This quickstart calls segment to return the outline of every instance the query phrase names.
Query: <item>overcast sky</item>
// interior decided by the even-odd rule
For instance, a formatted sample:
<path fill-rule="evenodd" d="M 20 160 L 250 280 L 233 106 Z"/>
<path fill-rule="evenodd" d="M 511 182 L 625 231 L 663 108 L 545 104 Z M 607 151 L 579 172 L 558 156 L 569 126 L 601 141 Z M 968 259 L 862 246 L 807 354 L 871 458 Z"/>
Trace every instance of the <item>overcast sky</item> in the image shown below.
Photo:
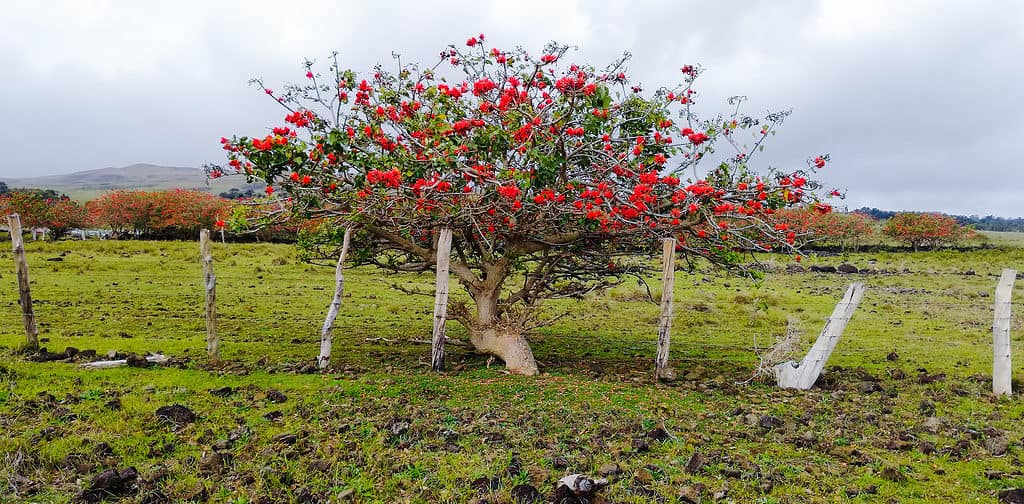
<path fill-rule="evenodd" d="M 714 2 L 594 0 L 580 1 L 537 0 L 454 2 L 325 1 L 321 2 L 95 1 L 4 0 L 0 23 L 0 152 L 0 177 L 25 177 L 139 163 L 195 167 L 224 160 L 217 140 L 232 134 L 262 134 L 281 121 L 281 109 L 246 82 L 260 76 L 271 86 L 303 79 L 302 58 L 321 59 L 338 49 L 344 66 L 363 71 L 397 51 L 406 59 L 432 63 L 441 49 L 483 31 L 496 47 L 524 46 L 536 53 L 550 39 L 580 46 L 576 60 L 602 66 L 624 50 L 632 52 L 631 75 L 649 88 L 678 81 L 681 64 L 698 63 L 708 69 L 697 85 L 703 96 L 700 110 L 707 114 L 726 110 L 724 98 L 738 93 L 750 97 L 745 110 L 752 114 L 792 107 L 794 113 L 758 160 L 779 167 L 800 166 L 808 155 L 829 152 L 833 160 L 821 177 L 829 184 L 849 191 L 846 205 L 1024 217 L 1024 171 L 1018 165 L 1020 143 L 1024 140 L 1024 1 L 810 1 Z"/>

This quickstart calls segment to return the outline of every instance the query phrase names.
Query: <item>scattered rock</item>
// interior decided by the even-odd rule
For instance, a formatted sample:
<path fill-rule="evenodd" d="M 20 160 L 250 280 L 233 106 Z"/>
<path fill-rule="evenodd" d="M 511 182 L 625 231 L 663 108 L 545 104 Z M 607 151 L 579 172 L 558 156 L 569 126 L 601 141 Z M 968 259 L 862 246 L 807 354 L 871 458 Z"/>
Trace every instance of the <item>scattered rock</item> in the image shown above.
<path fill-rule="evenodd" d="M 924 384 L 929 384 L 937 382 L 944 382 L 947 377 L 945 373 L 928 374 L 927 372 L 923 372 L 919 374 L 918 379 L 919 383 Z"/>
<path fill-rule="evenodd" d="M 812 447 L 816 445 L 818 441 L 816 434 L 812 431 L 807 431 L 800 436 L 797 440 L 796 444 L 801 447 L 807 448 Z"/>
<path fill-rule="evenodd" d="M 787 265 L 785 271 L 788 273 L 803 273 L 807 271 L 804 267 L 798 264 L 792 263 Z"/>
<path fill-rule="evenodd" d="M 1000 502 L 1007 504 L 1024 504 L 1024 488 L 1011 488 L 998 491 L 997 496 Z"/>
<path fill-rule="evenodd" d="M 474 480 L 469 484 L 471 488 L 480 492 L 488 492 L 496 490 L 500 487 L 500 479 L 496 477 L 491 478 L 481 477 Z"/>
<path fill-rule="evenodd" d="M 897 468 L 891 467 L 885 467 L 882 471 L 880 475 L 881 478 L 892 482 L 905 482 L 907 479 L 905 475 Z"/>
<path fill-rule="evenodd" d="M 771 415 L 765 415 L 760 418 L 758 422 L 758 426 L 765 429 L 770 430 L 784 426 L 784 422 L 779 418 L 775 416 Z"/>
<path fill-rule="evenodd" d="M 78 495 L 77 500 L 90 503 L 100 502 L 110 497 L 119 498 L 137 494 L 138 488 L 139 472 L 133 467 L 119 470 L 112 468 L 102 472 L 93 480 L 88 489 Z"/>
<path fill-rule="evenodd" d="M 271 439 L 272 443 L 279 444 L 288 445 L 292 445 L 296 443 L 298 439 L 298 435 L 287 433 L 284 433 L 273 436 Z"/>
<path fill-rule="evenodd" d="M 210 394 L 219 397 L 227 397 L 233 394 L 234 390 L 229 386 L 208 390 Z"/>
<path fill-rule="evenodd" d="M 1009 448 L 1009 440 L 1004 436 L 995 436 L 985 440 L 985 448 L 992 456 L 1000 456 L 1005 455 Z"/>
<path fill-rule="evenodd" d="M 93 447 L 93 453 L 96 457 L 103 458 L 116 456 L 112 448 L 108 443 L 104 442 L 99 442 Z"/>
<path fill-rule="evenodd" d="M 876 392 L 881 392 L 885 390 L 876 382 L 872 381 L 867 381 L 859 384 L 857 387 L 858 392 L 862 394 L 870 394 Z"/>
<path fill-rule="evenodd" d="M 175 425 L 179 427 L 194 422 L 196 418 L 195 414 L 191 410 L 184 406 L 180 405 L 172 405 L 158 408 L 155 414 L 158 419 Z"/>
<path fill-rule="evenodd" d="M 283 412 L 276 410 L 270 411 L 263 415 L 263 418 L 269 422 L 273 422 L 279 419 L 283 416 Z"/>
<path fill-rule="evenodd" d="M 699 504 L 701 501 L 701 492 L 693 486 L 688 485 L 681 487 L 677 495 L 680 502 L 687 504 Z"/>
<path fill-rule="evenodd" d="M 837 269 L 833 266 L 825 265 L 827 266 L 815 266 L 810 266 L 810 271 L 814 272 L 827 273 L 836 273 Z"/>
<path fill-rule="evenodd" d="M 606 477 L 619 475 L 621 473 L 621 469 L 618 464 L 613 462 L 602 465 L 598 470 L 598 475 L 602 477 Z"/>
<path fill-rule="evenodd" d="M 919 411 L 924 415 L 930 417 L 934 416 L 936 409 L 935 404 L 931 401 L 927 399 L 922 399 L 918 407 Z"/>
<path fill-rule="evenodd" d="M 266 400 L 272 403 L 283 403 L 287 401 L 287 396 L 283 393 L 275 389 L 268 389 L 266 393 Z"/>
<path fill-rule="evenodd" d="M 851 264 L 847 263 L 843 263 L 836 268 L 839 273 L 850 274 L 854 274 L 859 272 L 859 269 L 855 266 Z"/>
<path fill-rule="evenodd" d="M 531 485 L 527 484 L 521 484 L 514 487 L 511 492 L 512 501 L 516 504 L 532 504 L 543 501 L 543 497 L 538 490 L 538 489 Z"/>
<path fill-rule="evenodd" d="M 647 440 L 642 438 L 637 438 L 633 440 L 631 445 L 634 451 L 638 453 L 642 453 L 649 450 L 649 444 Z"/>
<path fill-rule="evenodd" d="M 551 460 L 552 467 L 556 469 L 565 469 L 569 466 L 569 462 L 565 457 L 561 456 L 554 456 Z"/>
<path fill-rule="evenodd" d="M 920 451 L 924 454 L 932 454 L 936 452 L 936 447 L 934 443 L 927 441 L 922 441 L 918 446 L 919 451 Z"/>
<path fill-rule="evenodd" d="M 892 362 L 898 361 L 900 357 L 898 353 L 894 350 L 895 351 L 892 351 L 886 355 L 886 360 Z"/>
<path fill-rule="evenodd" d="M 760 417 L 753 413 L 749 413 L 744 416 L 744 421 L 747 425 L 752 426 L 757 425 L 759 421 Z"/>
<path fill-rule="evenodd" d="M 685 469 L 687 473 L 695 475 L 701 472 L 706 462 L 705 458 L 701 454 L 700 452 L 695 451 L 687 463 Z"/>
<path fill-rule="evenodd" d="M 119 399 L 115 398 L 105 403 L 104 408 L 108 410 L 116 411 L 122 409 L 122 405 Z"/>
<path fill-rule="evenodd" d="M 646 437 L 655 441 L 661 442 L 670 439 L 671 435 L 662 427 L 658 427 L 646 433 Z"/>
<path fill-rule="evenodd" d="M 145 357 L 135 354 L 130 354 L 125 357 L 128 367 L 143 368 L 147 368 L 153 366 L 153 363 L 149 362 Z"/>
<path fill-rule="evenodd" d="M 937 432 L 941 429 L 942 421 L 938 418 L 934 416 L 930 416 L 925 420 L 923 424 L 923 428 L 933 433 Z"/>
<path fill-rule="evenodd" d="M 210 475 L 220 474 L 231 462 L 231 455 L 227 453 L 222 453 L 213 451 L 204 455 L 199 459 L 198 464 L 201 474 Z"/>

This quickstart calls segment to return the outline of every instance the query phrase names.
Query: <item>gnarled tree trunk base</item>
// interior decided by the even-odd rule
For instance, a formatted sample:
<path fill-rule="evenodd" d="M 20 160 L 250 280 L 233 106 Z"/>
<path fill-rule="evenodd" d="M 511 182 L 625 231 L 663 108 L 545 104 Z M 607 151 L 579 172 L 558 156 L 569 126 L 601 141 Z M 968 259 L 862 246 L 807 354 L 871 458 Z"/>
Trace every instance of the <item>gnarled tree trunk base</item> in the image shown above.
<path fill-rule="evenodd" d="M 471 330 L 470 341 L 477 351 L 493 355 L 503 360 L 506 364 L 506 368 L 510 373 L 528 376 L 534 376 L 538 374 L 538 368 L 528 342 L 524 336 L 518 333 L 502 331 L 495 328 L 481 328 Z"/>

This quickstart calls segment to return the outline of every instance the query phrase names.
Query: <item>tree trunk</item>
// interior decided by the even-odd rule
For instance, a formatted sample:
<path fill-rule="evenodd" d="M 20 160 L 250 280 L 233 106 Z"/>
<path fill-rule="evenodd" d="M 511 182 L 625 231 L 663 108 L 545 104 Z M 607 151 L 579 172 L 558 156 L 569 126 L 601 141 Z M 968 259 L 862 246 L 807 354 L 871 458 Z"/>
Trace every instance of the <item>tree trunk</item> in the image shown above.
<path fill-rule="evenodd" d="M 500 324 L 497 311 L 497 302 L 501 288 L 496 288 L 488 292 L 482 292 L 475 295 L 477 310 L 475 323 L 470 328 L 470 341 L 476 350 L 496 356 L 504 361 L 509 372 L 520 375 L 533 376 L 538 374 L 538 368 L 531 349 L 526 339 L 517 328 Z"/>

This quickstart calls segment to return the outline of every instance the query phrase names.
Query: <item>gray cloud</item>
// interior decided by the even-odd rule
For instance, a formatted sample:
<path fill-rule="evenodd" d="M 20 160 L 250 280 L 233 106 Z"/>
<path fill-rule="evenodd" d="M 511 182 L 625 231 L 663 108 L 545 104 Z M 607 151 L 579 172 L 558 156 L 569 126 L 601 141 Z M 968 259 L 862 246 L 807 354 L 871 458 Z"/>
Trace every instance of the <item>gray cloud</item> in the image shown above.
<path fill-rule="evenodd" d="M 497 47 L 520 45 L 537 51 L 549 39 L 580 45 L 579 59 L 601 65 L 625 50 L 633 52 L 632 75 L 650 87 L 676 80 L 682 63 L 702 63 L 708 70 L 699 83 L 702 111 L 720 112 L 728 95 L 747 94 L 749 114 L 792 107 L 795 112 L 759 160 L 782 168 L 800 166 L 806 157 L 829 151 L 833 160 L 824 176 L 828 183 L 849 190 L 848 205 L 1016 216 L 1024 213 L 1015 203 L 1024 199 L 1024 173 L 1015 166 L 1017 141 L 1024 136 L 1024 100 L 1018 90 L 1024 71 L 1016 62 L 1024 42 L 1024 3 L 992 1 L 973 2 L 789 1 L 750 3 L 647 1 L 640 2 L 527 0 L 512 2 L 325 2 L 51 2 L 11 1 L 0 19 L 0 66 L 8 77 L 0 82 L 0 150 L 0 177 L 30 176 L 144 162 L 191 167 L 223 159 L 216 139 L 234 133 L 260 133 L 281 119 L 276 105 L 245 84 L 256 75 L 273 85 L 302 78 L 301 60 L 340 51 L 345 65 L 362 71 L 400 51 L 407 60 L 432 62 L 442 47 L 483 31 Z"/>

